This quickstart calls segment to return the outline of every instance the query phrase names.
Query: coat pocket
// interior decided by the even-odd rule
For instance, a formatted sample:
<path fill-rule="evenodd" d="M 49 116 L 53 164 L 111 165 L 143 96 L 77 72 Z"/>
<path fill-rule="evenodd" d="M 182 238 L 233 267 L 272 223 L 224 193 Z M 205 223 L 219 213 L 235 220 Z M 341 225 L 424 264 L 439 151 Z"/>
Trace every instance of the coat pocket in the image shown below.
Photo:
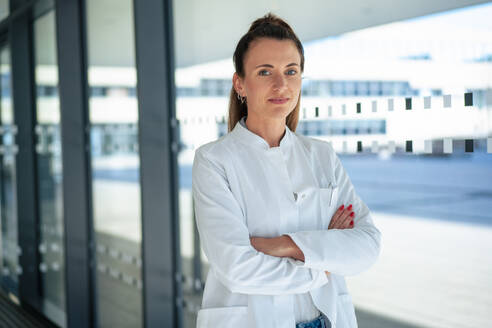
<path fill-rule="evenodd" d="M 228 328 L 232 327 L 237 328 L 246 328 L 251 326 L 248 323 L 248 306 L 234 306 L 230 307 L 208 308 L 199 310 L 197 318 L 197 328 L 209 328 L 211 327 L 216 328 Z"/>
<path fill-rule="evenodd" d="M 358 327 L 354 308 L 350 294 L 339 294 L 337 300 L 337 311 L 336 328 L 356 328 Z"/>
<path fill-rule="evenodd" d="M 323 228 L 327 228 L 336 210 L 336 205 L 338 201 L 338 187 L 331 184 L 326 188 L 319 188 L 319 197 L 320 201 L 321 217 L 323 224 Z"/>

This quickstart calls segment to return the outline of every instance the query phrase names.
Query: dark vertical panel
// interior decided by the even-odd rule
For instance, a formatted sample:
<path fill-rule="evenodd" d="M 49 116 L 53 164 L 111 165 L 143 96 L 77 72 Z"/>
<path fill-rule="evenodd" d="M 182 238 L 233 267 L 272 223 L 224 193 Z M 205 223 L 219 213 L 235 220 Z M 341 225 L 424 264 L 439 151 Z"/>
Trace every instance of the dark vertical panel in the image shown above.
<path fill-rule="evenodd" d="M 357 141 L 357 152 L 361 152 L 363 151 L 362 142 L 363 141 Z"/>
<path fill-rule="evenodd" d="M 474 146 L 473 139 L 465 139 L 465 152 L 473 152 L 474 150 Z"/>
<path fill-rule="evenodd" d="M 357 113 L 361 113 L 361 103 L 357 103 L 356 107 L 356 111 Z"/>
<path fill-rule="evenodd" d="M 412 98 L 405 98 L 405 106 L 406 110 L 411 110 L 412 108 Z"/>
<path fill-rule="evenodd" d="M 407 140 L 406 143 L 406 152 L 413 152 L 413 145 L 412 140 Z"/>
<path fill-rule="evenodd" d="M 34 132 L 35 117 L 34 104 L 34 87 L 32 33 L 29 20 L 29 11 L 24 9 L 23 14 L 17 15 L 10 21 L 12 80 L 12 92 L 14 111 L 14 121 L 18 128 L 17 143 L 19 150 L 16 158 L 17 184 L 17 193 L 18 239 L 22 252 L 19 258 L 19 263 L 23 270 L 19 278 L 19 297 L 22 303 L 40 310 L 40 282 L 37 268 L 38 262 L 37 247 L 38 243 L 36 193 L 35 137 Z M 11 11 L 21 8 L 25 8 L 27 1 L 11 1 Z"/>
<path fill-rule="evenodd" d="M 181 299 L 181 289 L 175 277 L 180 276 L 179 258 L 180 254 L 179 247 L 177 164 L 178 139 L 175 116 L 173 39 L 172 1 L 134 0 L 136 49 L 137 87 L 139 110 L 139 134 L 141 172 L 142 208 L 142 240 L 144 319 L 145 327 L 161 327 L 164 322 L 166 327 L 181 327 L 181 312 L 176 305 Z"/>
<path fill-rule="evenodd" d="M 464 96 L 464 105 L 467 106 L 473 106 L 473 93 L 469 92 L 470 93 L 465 93 Z"/>
<path fill-rule="evenodd" d="M 93 269 L 91 263 L 92 236 L 90 168 L 88 127 L 87 72 L 85 37 L 85 17 L 82 0 L 76 1 L 61 0 L 56 2 L 56 25 L 58 44 L 59 85 L 60 99 L 62 146 L 62 159 L 64 171 L 63 187 L 65 234 L 66 291 L 67 301 L 66 307 L 68 327 L 90 327 L 93 321 L 91 304 L 92 296 Z"/>

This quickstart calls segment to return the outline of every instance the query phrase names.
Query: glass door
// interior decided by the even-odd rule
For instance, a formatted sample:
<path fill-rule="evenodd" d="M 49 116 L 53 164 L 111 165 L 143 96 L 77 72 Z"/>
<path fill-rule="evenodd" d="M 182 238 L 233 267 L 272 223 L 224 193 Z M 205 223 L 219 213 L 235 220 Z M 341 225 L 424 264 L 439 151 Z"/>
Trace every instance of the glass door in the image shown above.
<path fill-rule="evenodd" d="M 137 83 L 135 61 L 134 20 L 133 0 L 87 0 L 87 30 L 89 101 L 89 114 L 91 130 L 91 146 L 92 196 L 96 251 L 96 285 L 95 289 L 96 325 L 100 327 L 143 327 L 141 223 L 141 206 L 140 169 L 138 131 L 138 106 L 136 94 Z"/>
<path fill-rule="evenodd" d="M 61 327 L 66 327 L 65 296 L 64 226 L 63 207 L 63 174 L 61 154 L 60 111 L 58 91 L 58 64 L 57 57 L 54 1 L 50 0 L 38 1 L 34 8 L 35 17 L 32 23 L 34 41 L 34 59 L 35 67 L 34 72 L 36 92 L 36 122 L 35 131 L 36 137 L 37 195 L 39 222 L 39 268 L 42 310 L 47 317 Z"/>

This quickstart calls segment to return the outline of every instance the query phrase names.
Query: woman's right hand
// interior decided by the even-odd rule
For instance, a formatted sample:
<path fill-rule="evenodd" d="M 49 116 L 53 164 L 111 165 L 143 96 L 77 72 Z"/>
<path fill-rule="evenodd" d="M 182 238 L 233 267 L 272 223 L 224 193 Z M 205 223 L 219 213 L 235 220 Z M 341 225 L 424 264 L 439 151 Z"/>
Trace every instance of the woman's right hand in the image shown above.
<path fill-rule="evenodd" d="M 352 210 L 352 204 L 350 204 L 346 209 L 343 204 L 339 208 L 334 214 L 330 222 L 328 229 L 344 229 L 353 228 L 354 224 L 353 217 L 354 219 L 355 214 Z M 329 274 L 330 274 L 329 270 L 324 272 L 328 275 Z"/>
<path fill-rule="evenodd" d="M 339 207 L 339 208 L 334 214 L 332 218 L 328 227 L 328 229 L 342 229 L 353 228 L 354 224 L 353 217 L 354 219 L 355 214 L 352 210 L 352 204 L 350 204 L 346 209 L 343 204 Z"/>

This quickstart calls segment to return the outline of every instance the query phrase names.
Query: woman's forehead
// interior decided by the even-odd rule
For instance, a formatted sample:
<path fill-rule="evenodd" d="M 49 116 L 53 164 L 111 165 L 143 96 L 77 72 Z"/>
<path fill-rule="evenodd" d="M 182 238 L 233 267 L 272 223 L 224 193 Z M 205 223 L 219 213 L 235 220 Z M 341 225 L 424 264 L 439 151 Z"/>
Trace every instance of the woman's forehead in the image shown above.
<path fill-rule="evenodd" d="M 245 66 L 248 66 L 253 69 L 258 65 L 269 64 L 275 66 L 286 66 L 292 63 L 300 64 L 300 53 L 292 40 L 279 40 L 268 38 L 262 38 L 256 40 L 251 43 L 245 57 Z"/>

